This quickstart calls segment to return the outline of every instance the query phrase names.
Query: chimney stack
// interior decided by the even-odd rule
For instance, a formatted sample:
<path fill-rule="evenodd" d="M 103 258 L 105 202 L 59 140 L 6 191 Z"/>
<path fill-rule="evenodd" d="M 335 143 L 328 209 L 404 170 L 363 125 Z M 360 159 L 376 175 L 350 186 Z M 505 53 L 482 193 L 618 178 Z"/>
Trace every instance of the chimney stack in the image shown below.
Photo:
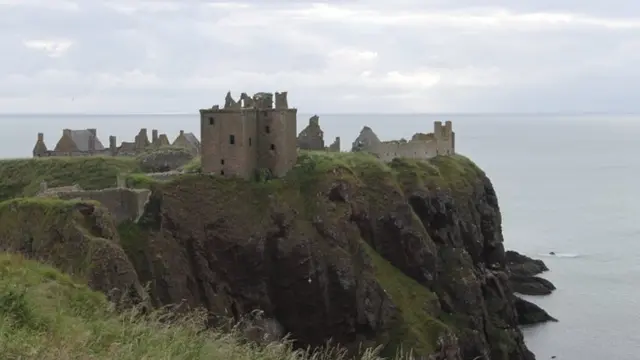
<path fill-rule="evenodd" d="M 39 133 L 38 132 L 37 137 L 38 142 L 43 142 L 43 141 L 44 136 L 43 133 Z"/>
<path fill-rule="evenodd" d="M 90 135 L 88 139 L 88 149 L 90 152 L 94 152 L 95 151 L 96 143 L 96 138 L 94 134 L 92 133 L 90 133 Z"/>
<path fill-rule="evenodd" d="M 71 134 L 71 130 L 69 129 L 63 129 L 63 136 L 70 136 Z"/>
<path fill-rule="evenodd" d="M 97 129 L 93 128 L 89 128 L 91 129 L 87 129 L 95 138 L 97 135 Z"/>
<path fill-rule="evenodd" d="M 116 138 L 116 136 L 110 136 L 109 139 L 109 145 L 110 151 L 112 156 L 115 156 L 117 151 Z"/>
<path fill-rule="evenodd" d="M 180 130 L 179 134 L 180 136 L 184 135 L 184 130 Z"/>
<path fill-rule="evenodd" d="M 157 129 L 153 129 L 152 132 L 152 142 L 154 145 L 157 144 L 158 138 L 158 131 Z"/>

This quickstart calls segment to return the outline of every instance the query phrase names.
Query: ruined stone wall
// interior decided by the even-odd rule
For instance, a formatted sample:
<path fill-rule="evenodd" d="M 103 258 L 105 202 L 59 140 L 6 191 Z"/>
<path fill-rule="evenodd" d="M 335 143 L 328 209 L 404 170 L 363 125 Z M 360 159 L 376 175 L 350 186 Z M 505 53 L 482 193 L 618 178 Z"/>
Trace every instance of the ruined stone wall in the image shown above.
<path fill-rule="evenodd" d="M 395 141 L 391 142 L 382 142 L 374 149 L 374 153 L 380 157 L 384 161 L 388 162 L 398 157 L 402 158 L 425 159 L 431 158 L 437 156 L 437 145 L 435 141 L 420 141 L 398 142 Z"/>
<path fill-rule="evenodd" d="M 58 198 L 70 200 L 72 199 L 93 200 L 98 201 L 106 207 L 114 218 L 117 224 L 127 221 L 136 221 L 143 214 L 145 205 L 151 193 L 151 190 L 141 189 L 114 188 L 112 189 L 107 189 L 91 191 L 86 190 L 80 191 L 72 191 L 55 193 Z"/>
<path fill-rule="evenodd" d="M 309 119 L 309 123 L 300 133 L 297 138 L 297 145 L 299 149 L 308 150 L 325 150 L 324 134 L 319 124 L 319 118 L 316 114 Z"/>
<path fill-rule="evenodd" d="M 212 173 L 227 176 L 238 176 L 246 178 L 252 176 L 256 161 L 255 151 L 256 111 L 249 109 L 210 109 L 201 111 L 201 142 L 202 152 L 201 159 L 203 172 Z"/>
<path fill-rule="evenodd" d="M 327 149 L 330 152 L 340 152 L 341 150 L 341 148 L 340 137 L 336 137 L 335 140 Z"/>
<path fill-rule="evenodd" d="M 451 155 L 455 154 L 455 134 L 452 130 L 452 121 L 447 121 L 444 126 L 439 120 L 434 123 L 434 132 L 429 134 L 419 133 L 415 134 L 410 141 L 391 141 L 381 142 L 376 135 L 370 128 L 365 126 L 358 137 L 354 142 L 352 147 L 352 151 L 366 151 L 374 154 L 384 161 L 389 161 L 399 157 L 418 159 L 428 159 L 440 155 Z"/>
<path fill-rule="evenodd" d="M 73 156 L 71 157 L 90 156 L 108 156 L 112 155 L 109 149 L 103 150 L 98 150 L 90 152 L 76 151 L 60 151 L 50 150 L 43 153 L 37 155 L 36 157 L 68 157 Z"/>

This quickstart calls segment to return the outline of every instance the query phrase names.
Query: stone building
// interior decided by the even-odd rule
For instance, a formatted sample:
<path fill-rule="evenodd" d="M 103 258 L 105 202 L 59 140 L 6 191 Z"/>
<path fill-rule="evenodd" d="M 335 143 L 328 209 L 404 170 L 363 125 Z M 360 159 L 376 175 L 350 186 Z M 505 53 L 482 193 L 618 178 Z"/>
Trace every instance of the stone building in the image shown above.
<path fill-rule="evenodd" d="M 60 138 L 56 144 L 53 150 L 49 150 L 44 142 L 44 133 L 38 133 L 37 139 L 32 153 L 34 157 L 67 156 L 135 156 L 154 148 L 158 148 L 171 145 L 166 134 L 158 134 L 158 130 L 152 129 L 152 139 L 149 140 L 146 128 L 142 128 L 134 138 L 133 142 L 124 141 L 118 146 L 116 136 L 109 136 L 109 146 L 106 148 L 97 136 L 97 129 L 84 129 L 80 130 L 64 129 Z M 183 141 L 175 141 L 173 146 L 183 146 L 190 151 L 196 151 L 195 156 L 199 151 L 199 142 L 192 133 L 184 134 L 183 130 L 176 140 L 182 136 L 190 140 Z"/>
<path fill-rule="evenodd" d="M 352 146 L 352 151 L 367 151 L 387 162 L 399 157 L 419 159 L 427 159 L 442 155 L 451 155 L 455 153 L 455 133 L 452 129 L 452 121 L 446 121 L 443 127 L 441 120 L 434 122 L 434 132 L 425 134 L 421 133 L 414 134 L 412 139 L 408 141 L 403 139 L 390 141 L 381 141 L 371 128 L 365 126 L 355 141 Z"/>
<path fill-rule="evenodd" d="M 197 138 L 193 133 L 185 133 L 184 130 L 180 130 L 179 134 L 173 142 L 172 146 L 185 148 L 186 149 L 195 156 L 199 155 L 201 146 L 200 142 Z"/>
<path fill-rule="evenodd" d="M 340 138 L 336 137 L 335 142 L 326 148 L 324 140 L 324 133 L 319 124 L 319 119 L 318 115 L 314 115 L 309 120 L 309 124 L 299 134 L 297 140 L 298 148 L 304 150 L 315 150 L 340 151 Z"/>
<path fill-rule="evenodd" d="M 62 134 L 56 145 L 52 151 L 48 150 L 44 141 L 44 133 L 38 133 L 37 140 L 33 150 L 34 156 L 53 156 L 57 154 L 64 155 L 85 155 L 98 154 L 105 151 L 105 147 L 97 136 L 97 129 L 87 129 L 79 130 L 63 129 Z"/>
<path fill-rule="evenodd" d="M 273 93 L 258 93 L 251 97 L 242 92 L 239 101 L 235 101 L 229 92 L 226 96 L 224 107 L 215 106 L 209 109 L 201 109 L 201 154 L 202 172 L 213 173 L 225 176 L 235 176 L 248 179 L 264 171 L 278 177 L 285 175 L 297 162 L 297 109 L 288 107 L 287 92 L 275 92 L 275 105 Z"/>
<path fill-rule="evenodd" d="M 308 125 L 299 133 L 297 140 L 297 145 L 299 149 L 308 150 L 324 150 L 325 148 L 324 140 L 323 138 L 324 134 L 319 124 L 319 118 L 316 114 L 309 119 Z"/>

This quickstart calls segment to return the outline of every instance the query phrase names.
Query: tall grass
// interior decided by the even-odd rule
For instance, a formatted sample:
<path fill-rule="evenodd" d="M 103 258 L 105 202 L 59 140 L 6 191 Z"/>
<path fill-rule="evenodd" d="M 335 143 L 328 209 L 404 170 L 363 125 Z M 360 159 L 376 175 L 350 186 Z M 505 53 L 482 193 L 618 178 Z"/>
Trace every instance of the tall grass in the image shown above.
<path fill-rule="evenodd" d="M 116 359 L 121 360 L 160 359 L 245 360 L 379 360 L 379 349 L 367 349 L 358 357 L 349 357 L 345 351 L 331 345 L 317 350 L 296 350 L 288 340 L 262 344 L 247 341 L 240 330 L 205 330 L 206 315 L 202 312 L 196 312 L 166 321 L 167 310 L 159 310 L 151 314 L 142 315 L 135 309 L 118 313 L 106 300 L 104 296 L 74 282 L 67 276 L 48 266 L 24 258 L 19 255 L 1 253 L 0 258 L 0 358 L 10 360 L 15 359 L 27 360 Z M 395 360 L 407 360 L 413 357 L 399 355 Z"/>

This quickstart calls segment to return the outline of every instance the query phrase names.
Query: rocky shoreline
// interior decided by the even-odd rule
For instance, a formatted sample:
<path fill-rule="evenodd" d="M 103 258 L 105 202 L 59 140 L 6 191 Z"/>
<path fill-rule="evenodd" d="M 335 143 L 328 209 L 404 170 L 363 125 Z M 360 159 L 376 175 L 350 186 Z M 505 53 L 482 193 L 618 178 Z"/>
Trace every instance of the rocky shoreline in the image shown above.
<path fill-rule="evenodd" d="M 509 274 L 509 284 L 514 293 L 531 296 L 544 296 L 549 295 L 556 290 L 555 285 L 548 280 L 537 275 L 550 270 L 542 260 L 530 258 L 515 251 L 505 251 L 506 267 Z M 533 325 L 548 322 L 557 322 L 558 320 L 552 316 L 546 311 L 537 305 L 514 294 L 515 300 L 514 302 L 518 316 L 518 323 L 523 326 L 526 325 Z"/>

